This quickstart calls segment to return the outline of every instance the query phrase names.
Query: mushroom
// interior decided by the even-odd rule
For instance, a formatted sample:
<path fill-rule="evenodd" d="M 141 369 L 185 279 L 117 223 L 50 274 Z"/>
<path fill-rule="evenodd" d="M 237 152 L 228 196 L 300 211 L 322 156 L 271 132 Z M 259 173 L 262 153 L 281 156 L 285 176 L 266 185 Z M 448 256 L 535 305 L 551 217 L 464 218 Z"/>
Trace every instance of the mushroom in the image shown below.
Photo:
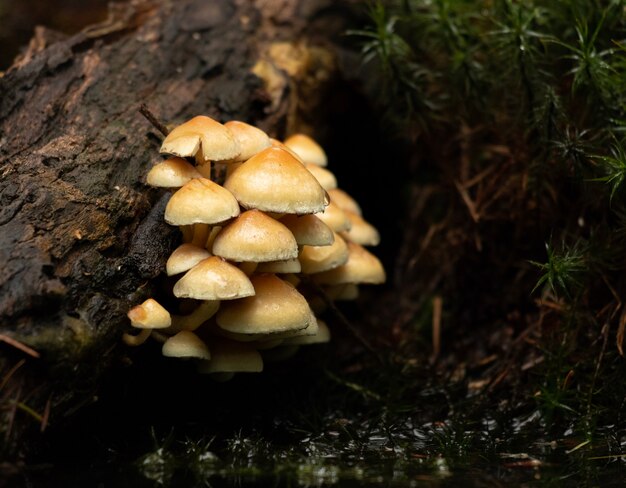
<path fill-rule="evenodd" d="M 301 335 L 286 339 L 282 342 L 286 345 L 308 345 L 313 344 L 326 343 L 330 341 L 331 336 L 330 331 L 326 323 L 321 320 L 317 320 L 318 326 L 317 332 L 313 335 Z"/>
<path fill-rule="evenodd" d="M 153 329 L 165 329 L 171 325 L 171 317 L 168 311 L 155 300 L 150 298 L 141 304 L 132 308 L 127 314 L 132 326 L 143 330 L 137 335 L 133 335 L 125 333 L 123 336 L 123 340 L 127 345 L 136 346 L 144 343 L 150 335 Z"/>
<path fill-rule="evenodd" d="M 334 241 L 334 234 L 330 227 L 316 216 L 312 214 L 299 216 L 297 215 L 286 215 L 279 220 L 291 231 L 295 238 L 298 245 L 323 246 L 331 245 Z"/>
<path fill-rule="evenodd" d="M 273 261 L 261 263 L 257 266 L 256 271 L 260 273 L 274 273 L 278 274 L 297 273 L 301 273 L 301 266 L 300 261 L 296 258 L 286 260 L 278 261 Z"/>
<path fill-rule="evenodd" d="M 380 242 L 380 236 L 378 231 L 375 227 L 365 220 L 358 214 L 345 210 L 344 212 L 351 224 L 350 228 L 340 233 L 340 235 L 349 241 L 365 246 L 377 246 Z"/>
<path fill-rule="evenodd" d="M 274 147 L 270 147 L 257 154 L 237 168 L 226 180 L 224 187 L 230 191 L 244 208 L 254 208 L 268 212 L 299 214 L 307 214 L 323 211 L 328 202 L 328 196 L 313 175 L 295 158 L 285 150 Z"/>
<path fill-rule="evenodd" d="M 302 134 L 294 134 L 285 140 L 284 144 L 297 154 L 306 163 L 310 163 L 322 166 L 327 166 L 327 157 L 322 147 L 309 136 Z"/>
<path fill-rule="evenodd" d="M 195 333 L 184 329 L 166 340 L 162 347 L 162 354 L 167 357 L 184 358 L 210 359 L 211 355 L 207 346 Z"/>
<path fill-rule="evenodd" d="M 309 164 L 305 164 L 306 169 L 313 174 L 323 188 L 328 191 L 329 190 L 337 188 L 337 181 L 335 175 L 330 171 L 322 167 L 311 163 L 307 163 Z"/>
<path fill-rule="evenodd" d="M 189 163 L 186 160 L 179 157 L 172 157 L 152 167 L 148 174 L 146 179 L 148 184 L 155 187 L 179 188 L 194 178 L 199 178 L 203 176 Z"/>
<path fill-rule="evenodd" d="M 339 188 L 328 190 L 328 192 L 331 201 L 335 203 L 338 207 L 345 211 L 349 211 L 354 213 L 358 215 L 362 215 L 362 211 L 356 200 L 343 190 Z"/>
<path fill-rule="evenodd" d="M 319 219 L 330 227 L 333 231 L 338 232 L 349 230 L 351 226 L 351 222 L 345 212 L 331 200 L 330 204 L 326 207 L 324 211 L 315 214 Z"/>
<path fill-rule="evenodd" d="M 236 267 L 228 263 L 220 257 L 212 256 L 201 261 L 187 272 L 174 286 L 173 292 L 176 297 L 183 298 L 192 298 L 202 300 L 231 300 L 254 295 L 255 291 L 252 284 L 246 275 Z"/>
<path fill-rule="evenodd" d="M 240 150 L 240 154 L 232 162 L 238 161 L 242 162 L 247 160 L 263 150 L 271 146 L 270 138 L 265 132 L 258 128 L 244 122 L 238 121 L 229 121 L 224 124 L 231 132 L 235 137 L 239 144 Z"/>
<path fill-rule="evenodd" d="M 263 361 L 259 352 L 251 346 L 226 339 L 219 339 L 215 338 L 210 341 L 211 351 L 211 357 L 210 361 L 203 361 L 199 362 L 197 368 L 199 373 L 206 374 L 226 373 L 249 372 L 261 372 L 263 369 Z"/>
<path fill-rule="evenodd" d="M 211 253 L 204 248 L 196 246 L 192 244 L 182 244 L 171 254 L 166 263 L 166 272 L 168 276 L 170 276 L 185 272 L 192 268 L 201 261 L 211 256 Z"/>
<path fill-rule="evenodd" d="M 378 259 L 364 248 L 356 243 L 348 242 L 348 261 L 343 265 L 335 268 L 315 275 L 313 279 L 319 284 L 329 285 L 333 285 L 349 283 L 360 283 L 379 284 L 384 283 L 386 278 L 384 269 Z"/>
<path fill-rule="evenodd" d="M 286 226 L 256 209 L 244 212 L 220 231 L 216 236 L 213 243 L 212 252 L 216 255 L 232 261 L 243 262 L 260 262 L 284 260 L 296 258 L 298 254 L 298 246 L 295 238 Z"/>
<path fill-rule="evenodd" d="M 346 243 L 339 235 L 335 234 L 333 244 L 329 246 L 303 246 L 299 255 L 299 260 L 301 264 L 302 273 L 307 274 L 311 274 L 318 273 L 338 267 L 346 263 L 348 259 L 348 248 Z"/>
<path fill-rule="evenodd" d="M 260 335 L 299 330 L 307 327 L 310 321 L 310 311 L 307 301 L 293 286 L 271 274 L 264 274 L 251 277 L 256 294 L 239 300 L 224 303 L 216 317 L 218 326 L 226 331 L 239 334 Z"/>
<path fill-rule="evenodd" d="M 198 223 L 214 224 L 223 222 L 239 215 L 240 209 L 236 199 L 229 191 L 217 184 L 205 178 L 198 178 L 190 181 L 172 195 L 165 209 L 165 222 L 174 225 L 188 225 Z"/>

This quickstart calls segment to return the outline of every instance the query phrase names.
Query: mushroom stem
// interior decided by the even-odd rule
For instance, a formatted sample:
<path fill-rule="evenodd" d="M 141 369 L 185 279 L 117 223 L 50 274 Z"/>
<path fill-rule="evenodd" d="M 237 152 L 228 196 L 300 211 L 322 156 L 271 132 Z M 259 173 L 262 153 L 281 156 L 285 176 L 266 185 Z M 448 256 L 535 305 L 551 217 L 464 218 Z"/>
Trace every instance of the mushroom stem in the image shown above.
<path fill-rule="evenodd" d="M 258 263 L 254 262 L 243 262 L 239 264 L 239 269 L 245 273 L 248 277 L 252 275 L 257 268 L 258 267 Z"/>
<path fill-rule="evenodd" d="M 210 228 L 208 224 L 198 223 L 193 224 L 193 237 L 191 243 L 192 244 L 199 247 L 204 247 L 210 234 Z"/>
<path fill-rule="evenodd" d="M 148 338 L 151 334 L 152 329 L 142 329 L 137 335 L 133 335 L 128 333 L 124 333 L 122 338 L 124 343 L 129 346 L 138 346 L 144 343 Z"/>
<path fill-rule="evenodd" d="M 219 309 L 220 301 L 214 300 L 205 300 L 192 312 L 190 314 L 183 316 L 172 315 L 172 324 L 169 328 L 164 330 L 166 333 L 174 334 L 184 330 L 191 331 L 195 330 L 206 321 L 212 317 L 217 311 Z"/>

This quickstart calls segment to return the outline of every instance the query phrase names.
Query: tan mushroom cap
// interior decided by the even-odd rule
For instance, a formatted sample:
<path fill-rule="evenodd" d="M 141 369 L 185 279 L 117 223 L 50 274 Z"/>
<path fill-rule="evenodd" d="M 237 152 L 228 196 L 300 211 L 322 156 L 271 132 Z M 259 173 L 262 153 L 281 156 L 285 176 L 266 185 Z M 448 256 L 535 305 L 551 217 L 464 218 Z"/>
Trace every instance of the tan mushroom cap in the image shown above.
<path fill-rule="evenodd" d="M 136 328 L 147 329 L 160 329 L 169 327 L 171 324 L 171 317 L 168 311 L 155 300 L 151 298 L 149 298 L 141 304 L 134 307 L 126 314 L 131 321 L 131 325 Z"/>
<path fill-rule="evenodd" d="M 218 256 L 212 256 L 200 262 L 185 274 L 175 285 L 173 291 L 175 296 L 181 298 L 190 298 L 202 300 L 230 300 L 254 295 L 254 287 L 246 275 L 236 267 L 228 263 Z"/>
<path fill-rule="evenodd" d="M 200 151 L 203 160 L 214 160 L 218 161 L 236 158 L 240 152 L 239 144 L 235 137 L 229 129 L 215 120 L 205 116 L 196 116 L 172 130 L 163 142 L 160 152 L 183 157 L 195 156 Z"/>
<path fill-rule="evenodd" d="M 322 166 L 327 166 L 327 157 L 322 147 L 309 136 L 302 134 L 294 134 L 285 140 L 284 144 L 296 153 L 306 163 L 310 163 Z"/>
<path fill-rule="evenodd" d="M 350 196 L 347 192 L 339 188 L 336 188 L 328 191 L 331 201 L 335 203 L 338 207 L 345 211 L 349 211 L 354 213 L 358 215 L 362 215 L 362 211 L 359 205 L 354 198 Z"/>
<path fill-rule="evenodd" d="M 190 181 L 172 195 L 166 207 L 165 214 L 165 222 L 174 225 L 186 225 L 198 223 L 214 224 L 223 222 L 240 214 L 239 203 L 230 192 L 216 183 L 204 178 L 197 178 Z"/>
<path fill-rule="evenodd" d="M 335 301 L 347 301 L 356 300 L 359 295 L 359 289 L 357 284 L 351 283 L 344 283 L 346 284 L 332 285 L 326 286 L 324 289 L 329 298 Z"/>
<path fill-rule="evenodd" d="M 384 269 L 378 258 L 356 243 L 348 242 L 349 257 L 347 262 L 343 265 L 325 272 L 315 275 L 314 279 L 318 284 L 333 285 L 347 283 L 355 283 L 380 284 L 385 282 L 386 278 Z"/>
<path fill-rule="evenodd" d="M 344 231 L 350 229 L 351 223 L 345 212 L 331 200 L 330 204 L 326 208 L 323 212 L 316 213 L 315 216 L 329 226 L 333 231 L 338 232 Z"/>
<path fill-rule="evenodd" d="M 292 259 L 297 257 L 298 251 L 296 239 L 286 226 L 266 215 L 257 209 L 244 212 L 220 231 L 216 236 L 213 243 L 212 252 L 216 255 L 232 261 L 243 262 L 262 262 Z"/>
<path fill-rule="evenodd" d="M 365 220 L 359 215 L 349 211 L 343 211 L 351 223 L 351 228 L 343 232 L 339 235 L 350 241 L 365 246 L 377 246 L 380 242 L 380 235 L 377 229 L 371 224 Z"/>
<path fill-rule="evenodd" d="M 176 249 L 175 249 L 166 262 L 166 272 L 168 276 L 170 276 L 188 271 L 201 261 L 211 256 L 211 253 L 204 248 L 191 244 L 182 244 Z"/>
<path fill-rule="evenodd" d="M 257 154 L 237 168 L 226 180 L 224 187 L 230 191 L 244 208 L 254 208 L 264 211 L 271 212 L 297 214 L 308 214 L 322 211 L 328 203 L 328 197 L 325 191 L 314 177 L 303 165 L 286 151 L 276 147 L 270 147 Z"/>
<path fill-rule="evenodd" d="M 218 373 L 253 372 L 261 372 L 263 369 L 263 361 L 260 353 L 251 346 L 233 341 L 216 338 L 210 341 L 211 355 L 210 361 L 203 361 L 198 366 L 198 372 L 203 374 Z"/>
<path fill-rule="evenodd" d="M 169 338 L 165 342 L 162 347 L 162 354 L 167 357 L 186 358 L 190 357 L 204 359 L 210 359 L 211 355 L 207 346 L 196 334 L 188 330 L 184 330 Z"/>
<path fill-rule="evenodd" d="M 297 215 L 286 215 L 279 220 L 291 231 L 299 245 L 323 246 L 330 245 L 334 242 L 334 234 L 328 225 L 323 222 L 316 216 L 312 214 L 299 216 Z"/>
<path fill-rule="evenodd" d="M 310 311 L 307 301 L 293 286 L 271 274 L 263 274 L 252 277 L 252 281 L 256 295 L 239 300 L 223 304 L 217 315 L 217 324 L 223 329 L 230 332 L 241 334 L 270 334 L 302 329 L 308 326 L 310 319 Z"/>
<path fill-rule="evenodd" d="M 235 158 L 233 162 L 238 161 L 245 161 L 265 149 L 271 146 L 269 136 L 263 131 L 249 124 L 239 121 L 229 121 L 224 124 L 233 134 L 239 143 L 240 149 L 240 154 Z"/>
<path fill-rule="evenodd" d="M 318 328 L 316 334 L 312 335 L 303 335 L 285 339 L 284 342 L 285 345 L 307 345 L 314 344 L 325 343 L 329 342 L 331 338 L 331 334 L 329 329 L 325 322 L 318 319 Z"/>
<path fill-rule="evenodd" d="M 285 260 L 260 263 L 256 269 L 257 272 L 262 273 L 274 273 L 279 274 L 296 273 L 300 273 L 301 269 L 301 265 L 299 261 L 296 256 L 296 258 Z"/>
<path fill-rule="evenodd" d="M 282 142 L 276 139 L 272 138 L 270 138 L 270 142 L 273 147 L 277 147 L 285 150 L 288 152 L 296 159 L 304 165 L 305 164 L 298 154 L 297 154 L 291 149 Z"/>
<path fill-rule="evenodd" d="M 311 163 L 307 163 L 309 164 L 305 164 L 306 169 L 313 174 L 323 188 L 328 191 L 329 190 L 337 188 L 337 181 L 335 175 L 330 171 L 322 167 Z"/>
<path fill-rule="evenodd" d="M 147 176 L 146 180 L 149 185 L 156 187 L 178 188 L 182 186 L 194 178 L 200 178 L 202 175 L 186 160 L 179 157 L 172 157 L 152 167 Z"/>
<path fill-rule="evenodd" d="M 310 274 L 318 273 L 335 268 L 346 263 L 348 259 L 348 248 L 346 243 L 339 235 L 335 234 L 333 244 L 329 246 L 303 246 L 300 252 L 299 257 L 303 274 Z"/>

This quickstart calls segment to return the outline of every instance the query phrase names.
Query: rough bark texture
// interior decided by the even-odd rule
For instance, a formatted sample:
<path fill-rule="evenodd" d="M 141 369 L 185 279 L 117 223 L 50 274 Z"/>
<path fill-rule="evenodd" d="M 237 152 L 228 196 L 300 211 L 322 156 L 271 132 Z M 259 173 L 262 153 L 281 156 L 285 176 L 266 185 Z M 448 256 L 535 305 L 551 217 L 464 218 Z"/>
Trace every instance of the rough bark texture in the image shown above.
<path fill-rule="evenodd" d="M 161 135 L 138 113 L 143 102 L 167 125 L 201 113 L 223 120 L 236 119 L 253 122 L 273 135 L 282 136 L 288 124 L 292 129 L 304 120 L 298 114 L 313 111 L 321 96 L 309 96 L 330 80 L 334 67 L 329 50 L 311 47 L 304 39 L 305 28 L 326 28 L 333 35 L 345 28 L 331 12 L 346 7 L 319 1 L 222 0 L 140 1 L 112 6 L 109 20 L 69 38 L 40 28 L 25 54 L 0 79 L 0 257 L 0 339 L 10 337 L 37 350 L 42 357 L 35 358 L 7 343 L 0 342 L 0 411 L 5 440 L 15 439 L 27 425 L 38 429 L 92 396 L 94 381 L 114 356 L 121 333 L 127 328 L 126 311 L 151 293 L 151 279 L 161 273 L 166 258 L 178 239 L 177 231 L 163 223 L 162 214 L 167 198 L 166 192 L 149 189 L 143 182 L 149 167 L 158 159 Z"/>

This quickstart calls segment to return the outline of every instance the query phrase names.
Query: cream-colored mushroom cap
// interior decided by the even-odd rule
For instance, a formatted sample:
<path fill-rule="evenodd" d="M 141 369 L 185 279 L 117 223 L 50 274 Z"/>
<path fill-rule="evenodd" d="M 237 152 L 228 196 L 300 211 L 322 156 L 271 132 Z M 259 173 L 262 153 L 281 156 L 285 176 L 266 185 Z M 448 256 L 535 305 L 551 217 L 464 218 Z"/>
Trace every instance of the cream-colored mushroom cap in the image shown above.
<path fill-rule="evenodd" d="M 380 242 L 380 236 L 378 231 L 375 227 L 365 220 L 359 215 L 346 210 L 344 212 L 351 223 L 351 228 L 343 232 L 339 235 L 350 241 L 365 246 L 377 246 Z"/>
<path fill-rule="evenodd" d="M 200 262 L 190 270 L 175 284 L 173 292 L 176 297 L 183 298 L 190 298 L 202 300 L 230 300 L 254 295 L 254 287 L 246 275 L 236 267 L 228 263 L 218 256 L 212 256 Z"/>
<path fill-rule="evenodd" d="M 149 185 L 157 187 L 177 188 L 182 186 L 193 178 L 198 178 L 202 176 L 189 162 L 179 157 L 172 157 L 152 167 L 147 176 L 146 180 Z"/>
<path fill-rule="evenodd" d="M 271 145 L 269 137 L 264 131 L 244 122 L 236 121 L 229 121 L 224 124 L 234 135 L 238 142 L 240 147 L 240 154 L 236 157 L 234 161 L 245 161 Z"/>
<path fill-rule="evenodd" d="M 348 241 L 348 248 L 349 252 L 348 261 L 343 265 L 328 271 L 315 275 L 314 280 L 318 283 L 332 285 L 346 283 L 357 283 L 379 284 L 384 283 L 386 278 L 384 269 L 378 258 L 359 245 Z"/>
<path fill-rule="evenodd" d="M 335 175 L 330 171 L 320 166 L 310 163 L 305 164 L 306 169 L 313 174 L 323 188 L 328 191 L 329 190 L 337 188 L 337 181 Z"/>
<path fill-rule="evenodd" d="M 229 129 L 220 123 L 206 116 L 196 116 L 172 130 L 163 142 L 160 152 L 183 157 L 195 156 L 199 150 L 203 159 L 221 161 L 236 158 L 240 152 L 239 144 L 235 137 Z"/>
<path fill-rule="evenodd" d="M 331 200 L 330 204 L 326 207 L 324 211 L 315 214 L 318 218 L 330 227 L 333 231 L 338 232 L 344 231 L 350 229 L 351 223 L 348 217 L 344 211 Z"/>
<path fill-rule="evenodd" d="M 212 252 L 216 255 L 232 261 L 243 262 L 262 262 L 292 259 L 297 257 L 298 251 L 296 239 L 287 227 L 258 210 L 248 210 L 240 215 L 234 220 L 223 228 L 216 236 L 213 243 Z"/>
<path fill-rule="evenodd" d="M 243 372 L 261 372 L 263 369 L 263 361 L 259 352 L 249 345 L 223 339 L 216 339 L 210 340 L 211 357 L 210 361 L 203 361 L 198 366 L 198 372 L 204 374 L 216 373 Z"/>
<path fill-rule="evenodd" d="M 299 257 L 302 269 L 302 273 L 309 274 L 318 273 L 338 267 L 346 263 L 348 259 L 348 248 L 345 241 L 339 235 L 335 234 L 334 243 L 329 246 L 303 246 L 300 252 Z"/>
<path fill-rule="evenodd" d="M 328 191 L 331 201 L 335 203 L 338 207 L 345 211 L 349 211 L 354 213 L 358 215 L 362 215 L 362 211 L 359 205 L 354 198 L 350 196 L 346 191 L 336 188 Z"/>
<path fill-rule="evenodd" d="M 211 256 L 211 253 L 205 249 L 191 244 L 182 244 L 176 249 L 175 249 L 166 262 L 166 272 L 168 276 L 170 276 L 188 271 L 201 261 Z"/>
<path fill-rule="evenodd" d="M 222 329 L 239 334 L 269 334 L 302 329 L 308 326 L 310 318 L 310 311 L 307 301 L 293 286 L 271 274 L 262 274 L 251 278 L 256 294 L 252 296 L 236 301 L 224 303 L 217 315 L 217 323 Z"/>
<path fill-rule="evenodd" d="M 297 215 L 286 215 L 279 220 L 291 231 L 295 238 L 298 245 L 325 246 L 330 245 L 334 242 L 334 234 L 330 227 L 323 222 L 316 216 L 312 214 L 299 216 Z"/>
<path fill-rule="evenodd" d="M 165 342 L 162 347 L 162 354 L 167 357 L 185 358 L 190 357 L 204 359 L 210 359 L 211 355 L 207 346 L 196 334 L 188 330 L 184 330 L 169 338 Z"/>
<path fill-rule="evenodd" d="M 303 134 L 294 134 L 285 140 L 284 144 L 300 156 L 301 159 L 306 163 L 310 163 L 322 166 L 327 166 L 327 157 L 321 146 L 310 137 Z"/>
<path fill-rule="evenodd" d="M 300 162 L 283 149 L 270 147 L 257 154 L 237 168 L 226 180 L 224 187 L 230 191 L 244 208 L 254 208 L 269 212 L 300 214 L 308 214 L 322 211 L 328 203 L 328 195 L 315 178 Z"/>
<path fill-rule="evenodd" d="M 145 301 L 141 304 L 132 308 L 127 314 L 133 327 L 145 329 L 160 329 L 169 327 L 171 324 L 171 317 L 168 311 L 155 300 L 151 298 Z"/>
<path fill-rule="evenodd" d="M 277 147 L 285 150 L 290 153 L 293 157 L 299 161 L 304 165 L 305 164 L 298 154 L 297 154 L 291 149 L 282 142 L 276 139 L 272 138 L 270 138 L 270 142 L 273 147 Z"/>
<path fill-rule="evenodd" d="M 197 178 L 190 181 L 172 195 L 166 207 L 165 214 L 165 222 L 174 225 L 186 225 L 198 223 L 214 224 L 222 222 L 239 215 L 240 211 L 238 203 L 234 196 L 227 190 L 219 185 L 205 178 Z"/>
<path fill-rule="evenodd" d="M 301 265 L 299 261 L 296 256 L 296 258 L 286 260 L 278 261 L 272 261 L 268 262 L 260 263 L 256 269 L 256 272 L 263 273 L 275 273 L 279 274 L 296 273 L 300 273 L 301 269 Z"/>
<path fill-rule="evenodd" d="M 331 334 L 329 329 L 327 325 L 323 321 L 318 319 L 317 323 L 318 327 L 316 334 L 312 335 L 303 335 L 290 338 L 284 340 L 284 345 L 307 345 L 312 344 L 325 343 L 329 342 L 331 338 Z"/>

